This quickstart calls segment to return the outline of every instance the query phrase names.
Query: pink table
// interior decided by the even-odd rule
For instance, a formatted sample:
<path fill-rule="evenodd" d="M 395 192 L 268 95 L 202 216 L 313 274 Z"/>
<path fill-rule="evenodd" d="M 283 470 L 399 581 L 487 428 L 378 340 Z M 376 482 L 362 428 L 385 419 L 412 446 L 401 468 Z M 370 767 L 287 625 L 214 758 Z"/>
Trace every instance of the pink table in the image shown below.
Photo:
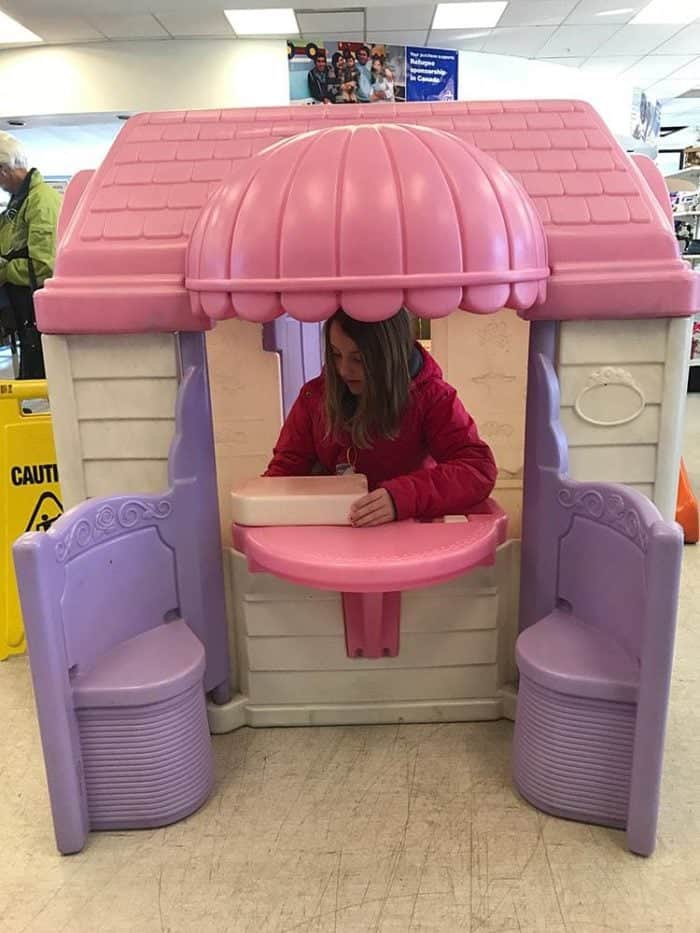
<path fill-rule="evenodd" d="M 342 593 L 348 655 L 367 657 L 396 656 L 399 650 L 400 596 L 403 591 L 445 582 L 475 567 L 494 564 L 496 549 L 506 538 L 507 516 L 493 500 L 487 500 L 466 521 L 425 523 L 404 522 L 366 529 L 332 526 L 234 527 L 234 545 L 247 555 L 250 572 L 267 572 L 294 583 Z"/>

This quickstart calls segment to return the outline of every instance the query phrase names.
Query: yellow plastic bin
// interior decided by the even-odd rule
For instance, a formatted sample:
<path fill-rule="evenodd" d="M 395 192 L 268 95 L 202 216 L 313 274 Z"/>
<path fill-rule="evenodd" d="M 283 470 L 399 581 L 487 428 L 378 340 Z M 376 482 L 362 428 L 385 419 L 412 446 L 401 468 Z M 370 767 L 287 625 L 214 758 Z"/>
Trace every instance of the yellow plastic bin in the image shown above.
<path fill-rule="evenodd" d="M 25 642 L 23 625 L 11 552 L 13 542 L 24 532 L 46 530 L 63 513 L 50 412 L 25 412 L 29 400 L 48 399 L 47 382 L 28 381 L 0 381 L 0 660 L 25 651 Z"/>

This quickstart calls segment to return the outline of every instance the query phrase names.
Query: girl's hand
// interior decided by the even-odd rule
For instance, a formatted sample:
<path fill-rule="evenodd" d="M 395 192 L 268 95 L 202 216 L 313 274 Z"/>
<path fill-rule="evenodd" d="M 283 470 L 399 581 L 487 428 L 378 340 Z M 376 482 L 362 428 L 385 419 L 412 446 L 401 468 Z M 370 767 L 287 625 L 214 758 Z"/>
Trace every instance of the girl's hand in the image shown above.
<path fill-rule="evenodd" d="M 364 527 L 377 526 L 395 521 L 396 515 L 393 499 L 386 489 L 380 488 L 355 502 L 350 513 L 351 524 L 356 527 Z"/>

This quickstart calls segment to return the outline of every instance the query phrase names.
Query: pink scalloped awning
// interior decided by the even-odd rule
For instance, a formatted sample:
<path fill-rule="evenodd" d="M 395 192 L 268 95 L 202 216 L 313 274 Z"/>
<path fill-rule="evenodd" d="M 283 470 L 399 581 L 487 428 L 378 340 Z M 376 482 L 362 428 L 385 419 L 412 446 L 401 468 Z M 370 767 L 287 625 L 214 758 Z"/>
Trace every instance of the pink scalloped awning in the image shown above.
<path fill-rule="evenodd" d="M 423 317 L 442 317 L 457 308 L 487 314 L 506 306 L 522 312 L 544 301 L 549 273 L 545 236 L 539 216 L 526 192 L 492 157 L 450 134 L 417 126 L 379 124 L 337 127 L 306 133 L 271 147 L 240 166 L 207 202 L 192 232 L 187 255 L 187 281 L 193 312 L 215 320 L 233 317 L 266 322 L 286 312 L 302 321 L 322 321 L 340 306 L 357 319 L 376 320 L 390 316 L 402 306 Z"/>

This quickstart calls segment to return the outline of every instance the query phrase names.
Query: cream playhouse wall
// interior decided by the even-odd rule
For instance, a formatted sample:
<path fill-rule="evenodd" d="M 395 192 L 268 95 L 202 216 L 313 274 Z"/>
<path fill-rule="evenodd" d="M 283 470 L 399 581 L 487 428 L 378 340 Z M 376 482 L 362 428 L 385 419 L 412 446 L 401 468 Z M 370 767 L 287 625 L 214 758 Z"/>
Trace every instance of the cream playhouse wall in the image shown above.
<path fill-rule="evenodd" d="M 677 481 L 672 465 L 679 460 L 683 411 L 682 392 L 690 331 L 685 319 L 598 323 L 594 331 L 579 321 L 561 325 L 558 353 L 562 421 L 570 444 L 570 471 L 573 478 L 626 483 L 651 498 L 666 518 L 675 516 Z M 44 340 L 51 391 L 54 400 L 54 424 L 65 502 L 70 507 L 89 497 L 125 492 L 154 492 L 167 486 L 167 457 L 174 426 L 173 413 L 178 371 L 177 346 L 173 337 L 161 335 L 114 338 L 47 335 Z M 432 350 L 494 451 L 500 468 L 496 495 L 510 518 L 509 535 L 518 538 L 520 523 L 528 324 L 507 310 L 486 318 L 458 314 L 433 323 Z M 264 469 L 282 421 L 278 356 L 262 349 L 261 327 L 229 320 L 207 334 L 223 536 L 229 533 L 228 493 L 232 486 Z M 597 423 L 631 418 L 624 424 Z"/>

